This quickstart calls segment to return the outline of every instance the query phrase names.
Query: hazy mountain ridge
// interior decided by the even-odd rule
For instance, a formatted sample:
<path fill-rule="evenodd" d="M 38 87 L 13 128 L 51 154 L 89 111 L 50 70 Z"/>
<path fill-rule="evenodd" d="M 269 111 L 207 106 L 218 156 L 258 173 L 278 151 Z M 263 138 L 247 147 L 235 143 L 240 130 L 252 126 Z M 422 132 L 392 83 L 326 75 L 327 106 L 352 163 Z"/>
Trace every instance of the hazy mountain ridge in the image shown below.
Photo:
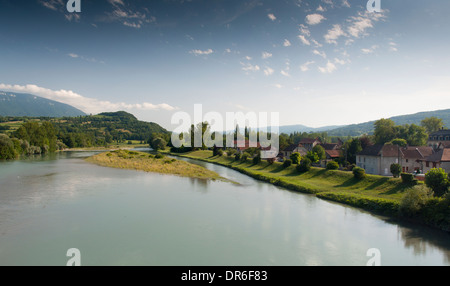
<path fill-rule="evenodd" d="M 36 117 L 73 117 L 87 114 L 84 112 L 67 104 L 43 98 L 35 95 L 10 92 L 0 91 L 0 116 L 14 116 L 21 117 L 19 116 Z"/>

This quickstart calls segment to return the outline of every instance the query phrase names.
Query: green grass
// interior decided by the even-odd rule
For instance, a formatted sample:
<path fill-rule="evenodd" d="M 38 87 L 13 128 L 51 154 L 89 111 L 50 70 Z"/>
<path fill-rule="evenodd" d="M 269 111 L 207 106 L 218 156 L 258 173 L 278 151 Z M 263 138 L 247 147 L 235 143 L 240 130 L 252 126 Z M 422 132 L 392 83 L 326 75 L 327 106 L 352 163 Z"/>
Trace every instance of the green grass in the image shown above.
<path fill-rule="evenodd" d="M 338 170 L 328 170 L 320 168 L 313 168 L 308 172 L 301 174 L 296 170 L 296 164 L 285 169 L 281 163 L 276 162 L 271 165 L 265 161 L 255 165 L 250 159 L 244 162 L 234 160 L 234 157 L 228 157 L 225 155 L 221 157 L 213 157 L 211 151 L 196 151 L 182 154 L 181 156 L 205 161 L 226 166 L 257 179 L 271 183 L 291 190 L 314 194 L 318 197 L 343 203 L 379 213 L 390 215 L 396 214 L 401 200 L 405 192 L 413 188 L 426 188 L 423 184 L 411 187 L 403 184 L 400 179 L 369 175 L 364 180 L 359 180 L 355 179 L 352 173 Z"/>
<path fill-rule="evenodd" d="M 218 175 L 218 174 L 203 167 L 183 161 L 166 157 L 159 159 L 155 158 L 155 156 L 147 153 L 124 150 L 115 150 L 117 151 L 106 152 L 86 158 L 86 161 L 102 166 L 115 168 L 137 170 L 155 173 L 177 175 L 177 176 L 203 179 L 220 180 L 227 181 L 223 178 Z"/>

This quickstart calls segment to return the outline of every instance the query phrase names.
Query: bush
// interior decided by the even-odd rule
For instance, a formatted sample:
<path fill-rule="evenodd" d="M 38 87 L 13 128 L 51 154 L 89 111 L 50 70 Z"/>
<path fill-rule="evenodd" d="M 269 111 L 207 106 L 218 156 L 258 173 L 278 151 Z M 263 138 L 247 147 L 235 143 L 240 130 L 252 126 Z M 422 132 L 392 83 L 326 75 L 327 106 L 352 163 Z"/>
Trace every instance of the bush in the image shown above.
<path fill-rule="evenodd" d="M 239 161 L 241 158 L 241 154 L 240 153 L 236 153 L 235 158 L 236 161 Z"/>
<path fill-rule="evenodd" d="M 267 161 L 269 165 L 270 165 L 274 164 L 275 160 L 275 158 L 268 158 Z"/>
<path fill-rule="evenodd" d="M 355 178 L 360 180 L 364 178 L 365 178 L 366 175 L 365 170 L 359 167 L 357 167 L 353 168 L 353 171 L 352 171 Z"/>
<path fill-rule="evenodd" d="M 165 157 L 165 156 L 159 153 L 155 155 L 156 160 L 157 159 L 161 159 Z"/>
<path fill-rule="evenodd" d="M 399 208 L 401 215 L 406 216 L 413 216 L 418 213 L 427 202 L 429 198 L 429 196 L 428 192 L 424 189 L 411 189 L 404 195 L 400 203 Z"/>
<path fill-rule="evenodd" d="M 328 170 L 335 170 L 339 169 L 339 165 L 338 163 L 334 161 L 331 161 L 327 163 L 326 168 Z"/>
<path fill-rule="evenodd" d="M 253 162 L 255 165 L 260 163 L 261 161 L 261 156 L 259 153 L 257 156 L 253 158 Z"/>
<path fill-rule="evenodd" d="M 227 155 L 230 156 L 234 155 L 237 151 L 234 149 L 228 149 L 226 152 Z"/>
<path fill-rule="evenodd" d="M 308 158 L 303 158 L 303 159 L 297 167 L 298 168 L 296 168 L 298 172 L 303 173 L 308 172 L 311 168 L 312 161 Z"/>
<path fill-rule="evenodd" d="M 399 164 L 392 164 L 390 167 L 390 172 L 393 174 L 394 178 L 398 178 L 400 176 L 402 169 L 401 165 Z"/>
<path fill-rule="evenodd" d="M 347 171 L 353 171 L 353 169 L 357 166 L 354 164 L 348 164 L 346 168 Z"/>
<path fill-rule="evenodd" d="M 401 173 L 401 177 L 402 181 L 403 184 L 412 185 L 416 185 L 418 184 L 418 180 L 415 179 L 413 174 L 405 173 Z"/>
<path fill-rule="evenodd" d="M 426 174 L 425 178 L 425 182 L 428 187 L 433 191 L 435 197 L 443 197 L 447 192 L 449 183 L 448 176 L 444 170 L 440 168 L 433 168 Z"/>
<path fill-rule="evenodd" d="M 286 168 L 292 165 L 292 160 L 290 159 L 286 159 L 283 163 L 283 167 Z"/>
<path fill-rule="evenodd" d="M 223 157 L 224 151 L 222 149 L 218 149 L 217 152 L 217 156 L 221 157 L 222 155 Z"/>
<path fill-rule="evenodd" d="M 301 159 L 301 154 L 297 152 L 293 153 L 290 157 L 290 158 L 292 161 L 292 163 L 298 165 L 300 163 Z"/>
<path fill-rule="evenodd" d="M 245 162 L 246 161 L 247 161 L 250 156 L 250 154 L 246 152 L 244 152 L 241 158 L 241 160 Z"/>

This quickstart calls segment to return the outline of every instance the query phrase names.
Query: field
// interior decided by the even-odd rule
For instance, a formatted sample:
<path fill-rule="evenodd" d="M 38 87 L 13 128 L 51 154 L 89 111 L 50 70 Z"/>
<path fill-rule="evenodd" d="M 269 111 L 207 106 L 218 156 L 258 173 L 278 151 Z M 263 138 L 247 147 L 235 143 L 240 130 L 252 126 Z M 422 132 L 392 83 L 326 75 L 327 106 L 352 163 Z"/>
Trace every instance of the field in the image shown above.
<path fill-rule="evenodd" d="M 164 174 L 168 174 L 186 177 L 202 179 L 221 180 L 225 180 L 216 173 L 200 166 L 182 161 L 166 157 L 160 158 L 154 155 L 146 153 L 124 150 L 115 150 L 117 151 L 106 152 L 87 158 L 86 161 L 102 166 L 107 167 L 136 170 Z"/>

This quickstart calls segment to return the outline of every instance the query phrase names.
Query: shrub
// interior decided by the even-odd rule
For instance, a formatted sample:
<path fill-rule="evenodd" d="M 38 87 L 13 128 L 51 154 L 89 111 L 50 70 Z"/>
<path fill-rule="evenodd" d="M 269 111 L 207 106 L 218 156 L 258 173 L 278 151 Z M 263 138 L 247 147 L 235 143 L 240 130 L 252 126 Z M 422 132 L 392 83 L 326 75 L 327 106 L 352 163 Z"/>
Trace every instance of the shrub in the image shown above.
<path fill-rule="evenodd" d="M 247 161 L 247 160 L 250 156 L 250 154 L 246 152 L 245 151 L 242 155 L 241 160 L 243 161 Z"/>
<path fill-rule="evenodd" d="M 327 163 L 326 168 L 328 170 L 335 170 L 339 169 L 339 165 L 338 163 L 334 161 L 331 161 Z"/>
<path fill-rule="evenodd" d="M 255 165 L 260 163 L 261 161 L 261 156 L 259 153 L 257 156 L 253 158 L 253 162 Z"/>
<path fill-rule="evenodd" d="M 402 181 L 403 184 L 412 185 L 416 185 L 418 182 L 419 181 L 415 179 L 413 174 L 405 173 L 401 173 L 401 177 Z"/>
<path fill-rule="evenodd" d="M 346 168 L 347 171 L 353 171 L 353 169 L 357 166 L 354 164 L 348 164 Z"/>
<path fill-rule="evenodd" d="M 433 168 L 426 174 L 425 178 L 425 182 L 428 187 L 433 191 L 435 197 L 443 197 L 447 192 L 449 183 L 448 176 L 444 170 L 440 168 Z"/>
<path fill-rule="evenodd" d="M 312 163 L 310 159 L 305 157 L 296 168 L 298 172 L 303 173 L 307 172 L 311 169 L 311 165 Z"/>
<path fill-rule="evenodd" d="M 236 161 L 239 161 L 241 158 L 241 154 L 240 153 L 236 153 L 235 158 Z"/>
<path fill-rule="evenodd" d="M 400 202 L 399 209 L 400 213 L 404 216 L 413 216 L 418 213 L 427 202 L 429 196 L 428 192 L 424 189 L 410 189 L 403 197 Z"/>
<path fill-rule="evenodd" d="M 301 159 L 301 154 L 297 152 L 293 153 L 290 157 L 290 160 L 292 160 L 292 163 L 298 165 L 300 163 Z"/>
<path fill-rule="evenodd" d="M 290 159 L 286 159 L 283 163 L 283 167 L 286 168 L 292 165 L 292 160 Z"/>
<path fill-rule="evenodd" d="M 267 161 L 269 165 L 271 165 L 275 162 L 275 158 L 268 158 Z"/>
<path fill-rule="evenodd" d="M 353 168 L 353 171 L 352 171 L 355 178 L 360 180 L 364 178 L 365 178 L 366 174 L 364 169 L 359 167 L 357 167 Z"/>
<path fill-rule="evenodd" d="M 161 159 L 165 157 L 165 156 L 159 153 L 155 155 L 156 160 L 157 159 Z"/>
<path fill-rule="evenodd" d="M 230 156 L 234 155 L 237 151 L 234 149 L 228 149 L 226 152 L 228 156 Z"/>
<path fill-rule="evenodd" d="M 390 167 L 390 172 L 393 174 L 394 178 L 398 178 L 400 176 L 402 169 L 401 165 L 399 164 L 392 164 Z"/>
<path fill-rule="evenodd" d="M 223 157 L 224 151 L 222 149 L 218 149 L 217 152 L 217 156 L 221 157 L 222 155 Z"/>

